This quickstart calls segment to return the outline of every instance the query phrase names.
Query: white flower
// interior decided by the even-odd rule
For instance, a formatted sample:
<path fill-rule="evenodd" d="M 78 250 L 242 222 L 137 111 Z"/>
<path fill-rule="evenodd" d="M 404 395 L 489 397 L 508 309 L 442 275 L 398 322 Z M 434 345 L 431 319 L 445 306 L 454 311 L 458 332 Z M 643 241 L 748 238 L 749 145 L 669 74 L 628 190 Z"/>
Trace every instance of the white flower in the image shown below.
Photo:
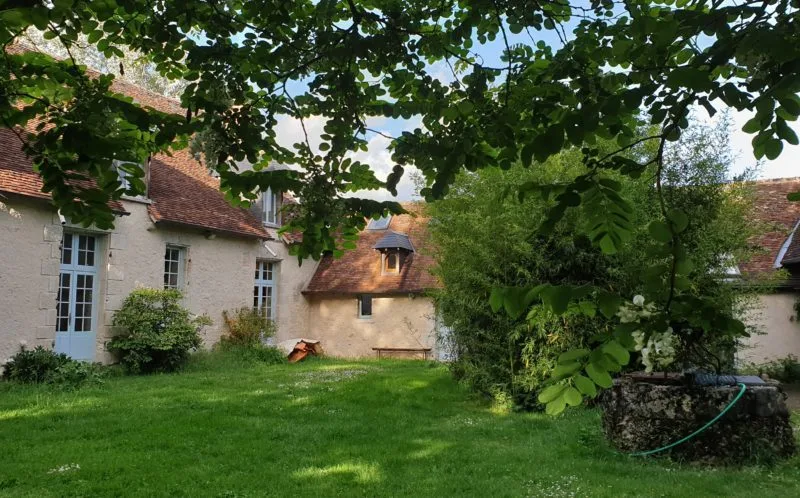
<path fill-rule="evenodd" d="M 645 335 L 643 331 L 637 330 L 632 333 L 632 336 L 635 342 L 635 350 L 640 352 L 643 348 L 645 343 Z"/>
<path fill-rule="evenodd" d="M 645 300 L 643 296 L 641 295 L 637 295 L 633 297 L 633 304 L 640 307 L 644 305 Z"/>
<path fill-rule="evenodd" d="M 639 314 L 634 310 L 623 305 L 619 309 L 617 313 L 617 317 L 618 315 L 621 323 L 631 323 L 639 321 Z"/>
<path fill-rule="evenodd" d="M 671 364 L 675 358 L 675 351 L 676 337 L 673 333 L 673 329 L 670 326 L 664 333 L 652 333 L 648 339 L 646 347 L 641 347 L 642 362 L 645 366 L 647 372 L 652 372 L 654 367 L 665 367 Z M 639 340 L 635 334 L 634 337 L 637 341 L 637 349 Z"/>
<path fill-rule="evenodd" d="M 23 339 L 19 341 L 19 343 L 20 347 L 24 349 L 28 344 L 26 340 Z"/>

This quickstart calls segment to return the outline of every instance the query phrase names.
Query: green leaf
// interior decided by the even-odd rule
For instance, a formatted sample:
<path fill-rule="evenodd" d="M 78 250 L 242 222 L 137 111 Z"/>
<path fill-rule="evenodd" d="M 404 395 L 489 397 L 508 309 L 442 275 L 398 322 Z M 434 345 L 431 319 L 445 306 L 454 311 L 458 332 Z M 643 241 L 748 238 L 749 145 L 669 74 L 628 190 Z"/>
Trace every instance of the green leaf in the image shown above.
<path fill-rule="evenodd" d="M 675 280 L 675 289 L 683 291 L 684 290 L 688 290 L 691 286 L 691 281 L 684 275 L 676 275 Z"/>
<path fill-rule="evenodd" d="M 603 253 L 608 255 L 612 255 L 617 253 L 617 246 L 614 241 L 610 234 L 605 234 L 598 240 L 598 245 Z"/>
<path fill-rule="evenodd" d="M 526 310 L 523 301 L 526 289 L 512 288 L 507 288 L 504 297 L 503 306 L 509 316 L 515 319 L 521 315 Z"/>
<path fill-rule="evenodd" d="M 670 209 L 667 213 L 667 218 L 672 222 L 675 229 L 677 233 L 681 233 L 688 227 L 689 221 L 688 217 L 682 210 L 676 209 Z"/>
<path fill-rule="evenodd" d="M 561 378 L 565 377 L 570 376 L 576 372 L 582 367 L 581 363 L 577 362 L 571 362 L 557 365 L 554 369 L 552 373 L 552 378 Z"/>
<path fill-rule="evenodd" d="M 602 349 L 605 353 L 611 356 L 616 360 L 619 365 L 627 365 L 630 360 L 630 355 L 627 349 L 626 349 L 618 342 L 613 340 L 603 345 Z"/>
<path fill-rule="evenodd" d="M 742 131 L 746 133 L 751 134 L 759 132 L 762 128 L 761 121 L 759 117 L 754 117 L 746 122 L 742 129 Z"/>
<path fill-rule="evenodd" d="M 622 300 L 619 296 L 603 291 L 598 294 L 597 299 L 598 307 L 603 315 L 607 318 L 613 318 L 619 310 Z"/>
<path fill-rule="evenodd" d="M 784 99 L 779 99 L 780 104 L 786 111 L 795 116 L 800 115 L 800 102 L 797 101 L 796 98 L 788 98 Z"/>
<path fill-rule="evenodd" d="M 676 261 L 676 273 L 684 275 L 690 274 L 693 269 L 693 264 L 691 260 L 687 258 L 683 258 Z"/>
<path fill-rule="evenodd" d="M 520 158 L 524 166 L 529 166 L 532 164 L 533 158 L 535 151 L 536 146 L 532 143 L 528 143 L 522 148 Z"/>
<path fill-rule="evenodd" d="M 578 406 L 583 402 L 583 398 L 580 392 L 574 387 L 569 387 L 563 392 L 562 396 L 567 404 L 571 406 Z"/>
<path fill-rule="evenodd" d="M 581 301 L 578 305 L 580 312 L 585 315 L 591 318 L 595 317 L 597 312 L 597 307 L 594 303 L 587 301 Z"/>
<path fill-rule="evenodd" d="M 783 148 L 783 142 L 780 140 L 774 138 L 770 138 L 764 145 L 765 156 L 770 160 L 773 160 L 780 156 Z"/>
<path fill-rule="evenodd" d="M 542 291 L 542 298 L 545 305 L 549 306 L 556 315 L 561 315 L 567 311 L 570 299 L 571 299 L 571 288 L 568 286 L 552 286 Z"/>
<path fill-rule="evenodd" d="M 489 303 L 491 308 L 494 313 L 497 313 L 503 306 L 505 293 L 506 289 L 504 288 L 496 287 L 492 289 L 490 296 Z"/>
<path fill-rule="evenodd" d="M 568 351 L 562 354 L 558 358 L 558 363 L 564 363 L 571 362 L 589 355 L 590 351 L 586 349 L 581 348 Z"/>
<path fill-rule="evenodd" d="M 463 100 L 457 104 L 457 108 L 460 113 L 466 116 L 471 114 L 475 106 L 471 102 L 467 100 Z"/>
<path fill-rule="evenodd" d="M 787 197 L 788 200 L 794 202 L 800 201 L 800 191 L 796 191 L 788 194 Z"/>
<path fill-rule="evenodd" d="M 538 397 L 538 401 L 541 403 L 546 404 L 550 402 L 560 396 L 562 392 L 566 389 L 567 385 L 565 384 L 556 384 L 547 387 L 539 393 Z"/>
<path fill-rule="evenodd" d="M 586 368 L 586 372 L 591 380 L 595 382 L 599 386 L 603 388 L 609 388 L 613 386 L 613 381 L 611 377 L 607 371 L 601 368 L 594 363 L 590 363 Z"/>
<path fill-rule="evenodd" d="M 554 416 L 559 414 L 563 412 L 566 407 L 566 401 L 563 396 L 561 396 L 551 402 L 547 403 L 545 411 L 547 415 Z"/>
<path fill-rule="evenodd" d="M 573 377 L 574 383 L 578 390 L 585 395 L 592 397 L 596 396 L 597 392 L 596 388 L 595 383 L 588 378 L 582 375 L 577 375 Z"/>
<path fill-rule="evenodd" d="M 677 89 L 682 88 L 688 88 L 701 91 L 711 89 L 711 84 L 710 73 L 690 66 L 682 66 L 671 71 L 667 78 L 667 84 L 673 88 Z"/>
<path fill-rule="evenodd" d="M 777 135 L 788 143 L 795 145 L 799 144 L 797 135 L 786 122 L 785 120 L 781 119 L 777 119 L 775 123 Z"/>
<path fill-rule="evenodd" d="M 653 239 L 659 242 L 666 243 L 672 241 L 672 234 L 668 225 L 662 221 L 654 220 L 648 226 L 648 230 Z"/>

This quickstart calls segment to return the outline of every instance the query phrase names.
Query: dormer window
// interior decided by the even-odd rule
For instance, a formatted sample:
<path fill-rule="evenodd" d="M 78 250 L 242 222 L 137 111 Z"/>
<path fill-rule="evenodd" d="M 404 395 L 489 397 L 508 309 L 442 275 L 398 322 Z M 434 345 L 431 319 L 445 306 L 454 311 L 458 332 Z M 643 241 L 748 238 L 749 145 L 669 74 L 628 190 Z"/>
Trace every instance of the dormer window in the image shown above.
<path fill-rule="evenodd" d="M 387 250 L 382 253 L 382 274 L 396 274 L 400 273 L 402 261 L 401 252 L 398 248 L 394 250 Z"/>
<path fill-rule="evenodd" d="M 408 236 L 404 234 L 392 231 L 388 231 L 378 242 L 373 248 L 379 251 L 381 255 L 381 274 L 385 275 L 398 274 L 402 271 L 402 268 L 410 254 L 414 252 L 414 248 Z"/>
<path fill-rule="evenodd" d="M 268 188 L 266 192 L 264 192 L 262 196 L 263 206 L 263 224 L 270 226 L 280 226 L 281 222 L 280 212 L 282 205 L 282 196 L 280 192 L 273 192 L 271 188 Z"/>

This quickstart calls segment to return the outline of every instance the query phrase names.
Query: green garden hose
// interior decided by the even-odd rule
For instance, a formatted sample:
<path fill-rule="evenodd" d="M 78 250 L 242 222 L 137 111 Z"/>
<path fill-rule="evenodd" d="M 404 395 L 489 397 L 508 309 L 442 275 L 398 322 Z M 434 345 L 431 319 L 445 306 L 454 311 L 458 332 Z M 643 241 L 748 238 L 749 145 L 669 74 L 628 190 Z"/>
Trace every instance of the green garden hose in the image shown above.
<path fill-rule="evenodd" d="M 733 400 L 715 417 L 700 428 L 687 436 L 675 442 L 659 448 L 651 450 L 639 452 L 629 453 L 630 456 L 646 456 L 661 452 L 674 447 L 687 441 L 706 430 L 717 421 L 739 401 L 744 394 L 746 389 L 746 385 L 742 383 L 737 384 L 742 388 Z"/>

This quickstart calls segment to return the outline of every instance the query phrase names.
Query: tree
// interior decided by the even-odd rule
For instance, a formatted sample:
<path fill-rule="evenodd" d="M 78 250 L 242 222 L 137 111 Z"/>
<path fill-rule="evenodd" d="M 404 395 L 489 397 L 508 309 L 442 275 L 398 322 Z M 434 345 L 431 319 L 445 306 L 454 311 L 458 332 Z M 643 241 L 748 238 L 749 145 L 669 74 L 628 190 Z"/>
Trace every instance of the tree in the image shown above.
<path fill-rule="evenodd" d="M 647 264 L 652 243 L 646 228 L 648 223 L 661 217 L 652 180 L 653 167 L 637 180 L 618 175 L 624 196 L 640 207 L 633 225 L 640 227 L 618 254 L 608 257 L 592 245 L 581 225 L 590 215 L 583 206 L 570 211 L 552 232 L 544 234 L 536 230 L 555 201 L 533 195 L 522 198 L 507 193 L 527 182 L 548 184 L 568 182 L 584 171 L 579 151 L 563 152 L 534 169 L 516 165 L 506 171 L 494 168 L 459 176 L 446 198 L 429 205 L 430 228 L 437 255 L 437 274 L 445 287 L 435 294 L 437 308 L 449 330 L 446 338 L 457 355 L 451 365 L 455 374 L 478 390 L 489 393 L 499 390 L 513 395 L 518 403 L 530 406 L 546 380 L 558 364 L 558 358 L 568 347 L 587 347 L 592 336 L 614 329 L 616 320 L 602 316 L 592 302 L 573 302 L 560 317 L 536 303 L 523 314 L 493 313 L 487 300 L 493 288 L 515 287 L 530 288 L 542 283 L 577 286 L 586 285 L 614 289 L 624 297 L 646 292 L 641 270 Z M 724 119 L 715 127 L 698 124 L 667 150 L 665 175 L 675 187 L 669 190 L 670 204 L 682 206 L 694 222 L 683 234 L 685 244 L 693 256 L 694 268 L 687 276 L 691 294 L 712 297 L 720 308 L 741 308 L 750 304 L 746 287 L 728 285 L 723 262 L 734 253 L 741 262 L 753 251 L 747 241 L 761 229 L 747 218 L 752 207 L 747 186 L 728 183 L 730 163 L 729 123 Z M 690 366 L 726 372 L 732 368 L 733 340 L 702 337 L 677 346 L 677 360 L 671 369 Z M 611 149 L 613 144 L 600 143 Z"/>
<path fill-rule="evenodd" d="M 605 254 L 617 253 L 632 235 L 634 206 L 620 196 L 621 185 L 610 172 L 636 177 L 654 165 L 660 219 L 650 223 L 649 232 L 660 245 L 653 255 L 664 259 L 649 269 L 654 283 L 668 291 L 642 330 L 622 325 L 615 339 L 604 338 L 590 354 L 573 362 L 600 385 L 609 385 L 610 359 L 626 362 L 633 331 L 646 341 L 676 325 L 740 334 L 744 327 L 726 312 L 685 293 L 683 274 L 691 263 L 680 236 L 691 223 L 684 211 L 670 207 L 663 193 L 664 151 L 689 125 L 689 114 L 695 106 L 712 115 L 721 106 L 756 112 L 743 130 L 752 134 L 755 157 L 777 158 L 784 142 L 799 142 L 787 123 L 800 116 L 800 47 L 797 30 L 799 0 L 725 2 L 721 0 L 632 1 L 592 0 L 586 5 L 563 1 L 497 0 L 478 2 L 403 0 L 301 0 L 296 2 L 223 0 L 54 0 L 47 2 L 8 1 L 0 12 L 0 42 L 5 48 L 33 25 L 69 49 L 83 33 L 105 56 L 122 56 L 125 46 L 147 56 L 162 76 L 189 81 L 181 97 L 185 118 L 145 109 L 109 91 L 111 77 L 90 78 L 71 56 L 60 62 L 39 54 L 5 50 L 0 61 L 0 123 L 18 133 L 61 213 L 77 221 L 110 227 L 114 220 L 106 201 L 122 195 L 111 160 L 142 161 L 147 155 L 184 145 L 198 130 L 213 135 L 221 184 L 232 204 L 246 203 L 267 188 L 296 192 L 302 207 L 286 229 L 303 231 L 302 244 L 294 248 L 299 258 L 338 249 L 336 240 L 353 237 L 367 216 L 402 211 L 398 204 L 367 201 L 342 195 L 365 188 L 395 188 L 405 164 L 413 163 L 425 175 L 427 199 L 443 196 L 460 171 L 543 161 L 566 148 L 581 149 L 585 171 L 566 186 L 522 185 L 523 189 L 551 192 L 557 201 L 541 228 L 551 231 L 569 208 L 590 205 L 589 237 Z M 347 157 L 351 151 L 365 148 L 370 117 L 417 118 L 423 125 L 393 140 L 395 169 L 384 182 L 367 166 Z M 494 304 L 510 299 L 515 310 L 541 299 L 557 313 L 570 302 L 592 295 L 603 312 L 613 315 L 623 301 L 612 290 L 547 286 L 494 297 Z M 318 115 L 327 121 L 318 150 L 305 138 L 292 146 L 278 143 L 274 128 L 281 115 L 303 120 Z M 497 40 L 504 50 L 496 65 L 474 54 L 481 45 Z M 300 166 L 300 171 L 263 171 L 272 160 Z M 442 82 L 431 66 L 453 68 L 453 83 Z M 18 129 L 35 119 L 42 120 L 36 136 L 26 136 Z M 614 140 L 617 148 L 607 153 L 594 146 L 598 139 Z M 653 135 L 638 137 L 642 120 L 654 127 Z M 238 160 L 252 162 L 255 171 L 237 172 Z M 644 144 L 635 158 L 623 153 Z M 134 191 L 145 187 L 134 177 Z M 94 179 L 94 185 L 73 180 Z"/>

